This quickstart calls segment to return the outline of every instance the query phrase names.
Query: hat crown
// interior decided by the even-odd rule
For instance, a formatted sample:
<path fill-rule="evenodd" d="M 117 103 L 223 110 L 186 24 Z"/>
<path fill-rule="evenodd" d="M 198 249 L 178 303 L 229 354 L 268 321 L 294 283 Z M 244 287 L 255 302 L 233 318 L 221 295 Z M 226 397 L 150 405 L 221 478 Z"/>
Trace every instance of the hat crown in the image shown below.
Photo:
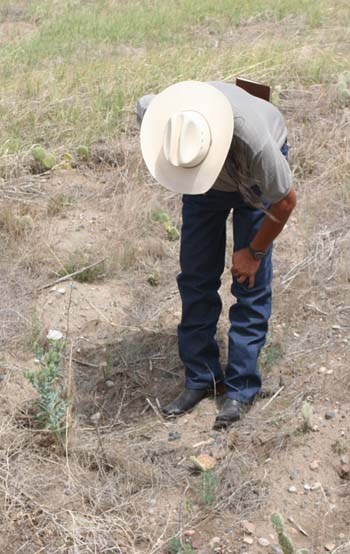
<path fill-rule="evenodd" d="M 163 143 L 163 152 L 166 159 L 170 164 L 176 167 L 190 168 L 198 166 L 206 157 L 209 151 L 211 142 L 211 132 L 207 120 L 201 113 L 190 110 L 177 112 L 171 116 L 166 124 Z"/>

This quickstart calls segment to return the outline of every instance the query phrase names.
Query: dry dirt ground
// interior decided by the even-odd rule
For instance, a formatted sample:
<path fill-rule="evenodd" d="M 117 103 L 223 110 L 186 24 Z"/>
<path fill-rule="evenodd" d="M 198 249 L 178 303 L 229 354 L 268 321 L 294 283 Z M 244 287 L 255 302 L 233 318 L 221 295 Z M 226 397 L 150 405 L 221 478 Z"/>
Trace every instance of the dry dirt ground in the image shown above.
<path fill-rule="evenodd" d="M 0 395 L 0 552 L 5 554 L 108 553 L 258 554 L 279 552 L 270 517 L 276 510 L 285 517 L 287 532 L 297 548 L 305 547 L 312 553 L 350 554 L 350 433 L 349 366 L 350 284 L 349 277 L 350 219 L 350 108 L 339 104 L 335 89 L 325 85 L 281 92 L 280 105 L 290 130 L 291 158 L 299 200 L 297 209 L 275 246 L 274 312 L 271 321 L 269 341 L 262 357 L 264 392 L 241 422 L 228 432 L 213 432 L 212 426 L 220 399 L 205 399 L 192 413 L 169 423 L 160 417 L 159 406 L 173 397 L 181 388 L 184 374 L 177 354 L 176 330 L 180 309 L 175 280 L 178 269 L 178 242 L 168 241 L 162 226 L 151 221 L 152 208 L 162 208 L 170 214 L 173 224 L 180 226 L 180 200 L 152 184 L 141 163 L 134 129 L 130 129 L 127 143 L 105 146 L 111 156 L 97 156 L 88 164 L 34 176 L 27 167 L 16 169 L 1 185 L 1 229 L 5 240 L 2 255 L 2 277 Z M 47 345 L 46 334 L 52 328 L 68 335 L 66 354 L 63 365 L 72 411 L 64 450 L 49 435 L 35 426 L 30 405 L 36 394 L 24 375 L 25 368 L 36 369 L 34 344 Z M 66 281 L 43 288 L 56 280 L 63 267 L 79 266 L 106 259 L 93 282 Z M 218 333 L 224 360 L 230 276 L 228 267 L 222 285 L 224 308 Z M 216 462 L 213 470 L 205 474 L 196 471 L 189 457 L 208 453 Z M 305 429 L 302 407 L 306 401 L 313 409 L 309 430 Z"/>

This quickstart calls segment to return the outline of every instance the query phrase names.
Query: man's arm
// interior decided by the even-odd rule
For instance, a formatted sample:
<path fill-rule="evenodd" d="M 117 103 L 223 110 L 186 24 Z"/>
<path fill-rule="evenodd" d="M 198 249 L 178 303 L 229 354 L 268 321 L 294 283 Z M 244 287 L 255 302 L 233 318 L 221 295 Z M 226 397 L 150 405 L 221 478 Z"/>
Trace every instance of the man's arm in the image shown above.
<path fill-rule="evenodd" d="M 265 218 L 259 230 L 250 245 L 256 250 L 261 250 L 266 251 L 273 241 L 280 233 L 296 205 L 296 194 L 293 186 L 287 196 L 275 204 L 272 205 L 268 211 L 271 214 L 272 218 L 266 217 Z"/>
<path fill-rule="evenodd" d="M 253 249 L 261 251 L 266 251 L 272 243 L 275 238 L 280 234 L 289 217 L 296 205 L 296 193 L 292 187 L 288 194 L 280 201 L 272 205 L 268 211 L 273 218 L 266 216 L 261 226 L 251 243 Z M 232 276 L 242 285 L 248 278 L 249 282 L 249 288 L 253 288 L 255 281 L 255 275 L 259 268 L 261 262 L 254 259 L 248 248 L 235 251 L 232 258 Z"/>

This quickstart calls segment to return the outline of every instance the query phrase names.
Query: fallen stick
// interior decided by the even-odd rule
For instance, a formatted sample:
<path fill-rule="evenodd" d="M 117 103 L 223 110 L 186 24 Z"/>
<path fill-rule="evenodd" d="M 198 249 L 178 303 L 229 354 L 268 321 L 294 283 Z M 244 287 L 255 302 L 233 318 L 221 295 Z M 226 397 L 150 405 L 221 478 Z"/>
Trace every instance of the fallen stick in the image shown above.
<path fill-rule="evenodd" d="M 52 286 L 70 279 L 75 276 L 80 274 L 104 262 L 109 258 L 107 257 L 104 258 L 96 262 L 78 270 L 74 272 L 61 277 L 49 283 L 38 288 L 38 290 L 43 290 Z"/>
<path fill-rule="evenodd" d="M 262 408 L 262 411 L 266 409 L 278 395 L 282 392 L 285 387 L 283 384 L 276 392 Z"/>
<path fill-rule="evenodd" d="M 152 409 L 157 417 L 160 421 L 166 428 L 168 427 L 166 423 L 156 407 L 155 407 L 151 401 L 148 397 L 146 397 L 146 401 L 148 404 Z"/>
<path fill-rule="evenodd" d="M 307 532 L 293 519 L 294 518 L 290 516 L 289 518 L 288 516 L 288 521 L 293 525 L 294 525 L 297 530 L 302 534 L 307 537 L 309 536 Z"/>

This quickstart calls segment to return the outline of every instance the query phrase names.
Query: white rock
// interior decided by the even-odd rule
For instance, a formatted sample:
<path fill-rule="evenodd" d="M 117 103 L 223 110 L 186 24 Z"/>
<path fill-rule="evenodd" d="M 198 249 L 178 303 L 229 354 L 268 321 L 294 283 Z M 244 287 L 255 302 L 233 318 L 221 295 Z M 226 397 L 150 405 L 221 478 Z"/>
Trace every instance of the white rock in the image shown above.
<path fill-rule="evenodd" d="M 66 290 L 66 289 L 62 287 L 63 288 L 58 288 L 57 290 L 57 294 L 58 293 L 62 295 L 65 294 Z"/>
<path fill-rule="evenodd" d="M 63 333 L 57 330 L 52 330 L 51 328 L 48 332 L 47 337 L 48 340 L 55 340 L 53 341 L 61 340 L 63 337 Z"/>
<path fill-rule="evenodd" d="M 243 541 L 245 544 L 252 545 L 253 543 L 254 542 L 252 537 L 248 536 L 246 537 L 244 537 Z"/>
<path fill-rule="evenodd" d="M 215 537 L 211 539 L 209 545 L 211 549 L 218 547 L 221 543 L 221 539 L 219 537 Z"/>
<path fill-rule="evenodd" d="M 296 486 L 292 485 L 288 487 L 288 492 L 293 494 L 297 493 L 297 489 Z"/>
<path fill-rule="evenodd" d="M 315 482 L 311 487 L 311 491 L 319 490 L 322 486 L 320 482 Z"/>
<path fill-rule="evenodd" d="M 101 413 L 100 412 L 96 412 L 96 413 L 92 415 L 90 419 L 94 422 L 96 423 L 100 420 L 101 416 Z"/>
<path fill-rule="evenodd" d="M 258 542 L 260 546 L 266 547 L 270 545 L 270 544 L 269 540 L 263 537 L 262 537 L 258 539 Z"/>

